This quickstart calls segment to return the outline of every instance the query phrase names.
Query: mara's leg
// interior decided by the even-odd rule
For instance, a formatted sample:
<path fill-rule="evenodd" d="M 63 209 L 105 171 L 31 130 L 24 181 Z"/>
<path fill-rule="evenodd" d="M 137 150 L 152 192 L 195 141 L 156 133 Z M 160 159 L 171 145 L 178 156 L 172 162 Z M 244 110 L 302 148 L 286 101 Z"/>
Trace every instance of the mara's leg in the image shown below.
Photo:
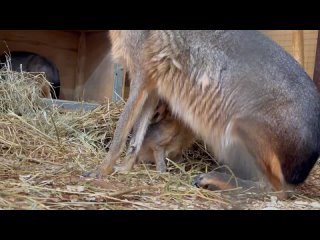
<path fill-rule="evenodd" d="M 231 123 L 233 124 L 231 130 L 226 137 L 229 137 L 229 145 L 223 149 L 225 161 L 235 173 L 236 178 L 232 179 L 228 174 L 213 172 L 201 175 L 195 178 L 195 185 L 201 187 L 206 186 L 210 188 L 228 189 L 238 186 L 246 188 L 258 187 L 259 185 L 256 181 L 261 180 L 261 177 L 266 178 L 275 191 L 284 191 L 284 183 L 282 171 L 279 160 L 274 151 L 275 147 L 273 142 L 270 142 L 271 137 L 268 132 L 262 124 L 258 124 L 251 120 L 238 120 Z M 279 196 L 284 197 L 283 192 Z"/>
<path fill-rule="evenodd" d="M 120 156 L 125 146 L 126 141 L 128 136 L 130 132 L 137 120 L 142 111 L 144 105 L 153 87 L 151 83 L 144 83 L 145 79 L 138 73 L 132 81 L 129 97 L 124 109 L 119 118 L 111 145 L 106 159 L 94 172 L 85 174 L 85 176 L 102 177 L 109 174 L 113 172 L 115 163 Z"/>

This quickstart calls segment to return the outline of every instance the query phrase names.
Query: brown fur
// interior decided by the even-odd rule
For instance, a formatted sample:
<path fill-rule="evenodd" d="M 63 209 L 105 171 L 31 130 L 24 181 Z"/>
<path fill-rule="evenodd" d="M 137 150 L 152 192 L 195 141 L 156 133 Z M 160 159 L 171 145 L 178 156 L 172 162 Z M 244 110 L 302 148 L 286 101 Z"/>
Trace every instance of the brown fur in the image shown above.
<path fill-rule="evenodd" d="M 51 91 L 51 86 L 49 82 L 45 79 L 43 77 L 39 77 L 34 80 L 38 82 L 41 84 L 41 96 L 45 98 L 52 98 Z"/>
<path fill-rule="evenodd" d="M 194 139 L 193 134 L 190 129 L 186 127 L 183 123 L 175 118 L 171 113 L 165 103 L 161 102 L 160 105 L 156 111 L 159 115 L 154 116 L 153 123 L 149 125 L 147 132 L 139 153 L 138 154 L 138 161 L 145 163 L 156 163 L 156 167 L 157 171 L 162 172 L 166 172 L 165 156 L 176 162 L 180 162 L 182 159 L 182 154 L 183 150 L 189 147 L 193 143 Z"/>
<path fill-rule="evenodd" d="M 113 53 L 115 60 L 124 64 L 133 77 L 128 101 L 117 126 L 107 160 L 96 170 L 94 176 L 103 176 L 112 172 L 115 162 L 119 157 L 131 128 L 135 128 L 135 132 L 126 161 L 136 157 L 140 150 L 147 127 L 147 123 L 151 116 L 159 96 L 169 103 L 172 112 L 208 144 L 218 159 L 234 167 L 241 177 L 257 179 L 261 177 L 267 178 L 275 190 L 282 190 L 286 188 L 287 183 L 297 184 L 304 181 L 319 154 L 319 131 L 312 136 L 309 134 L 319 121 L 319 97 L 315 87 L 292 59 L 272 43 L 253 32 L 229 31 L 182 31 L 178 30 L 130 31 L 115 31 L 110 32 Z M 267 75 L 282 64 L 286 75 L 278 78 L 273 75 Z M 308 132 L 304 129 L 306 118 L 302 114 L 308 112 L 307 116 L 311 124 Z M 294 152 L 299 155 L 299 148 L 306 152 L 293 160 L 289 154 Z M 300 87 L 291 84 L 292 77 L 299 78 Z M 257 46 L 255 55 L 251 55 L 251 46 Z M 280 61 L 268 54 L 272 52 L 278 55 Z M 246 66 L 251 66 L 253 71 L 245 71 Z M 260 72 L 265 68 L 261 75 L 257 76 L 254 71 Z M 260 60 L 259 71 L 254 68 Z M 297 124 L 301 124 L 300 131 L 296 130 Z M 253 36 L 249 41 L 245 36 Z M 306 93 L 302 92 L 302 86 L 306 89 Z M 303 101 L 311 103 L 307 107 Z M 290 87 L 283 86 L 290 82 Z M 303 141 L 296 140 L 303 136 Z M 299 169 L 303 174 L 297 174 Z M 267 88 L 266 84 L 274 88 Z"/>
<path fill-rule="evenodd" d="M 194 142 L 194 136 L 191 130 L 180 121 L 173 116 L 168 106 L 165 102 L 160 100 L 154 113 L 140 149 L 137 155 L 132 156 L 125 164 L 115 167 L 118 172 L 130 171 L 136 162 L 145 163 L 156 163 L 156 170 L 162 173 L 166 171 L 166 167 L 165 158 L 167 157 L 176 162 L 182 161 L 182 156 L 183 150 L 189 147 Z"/>

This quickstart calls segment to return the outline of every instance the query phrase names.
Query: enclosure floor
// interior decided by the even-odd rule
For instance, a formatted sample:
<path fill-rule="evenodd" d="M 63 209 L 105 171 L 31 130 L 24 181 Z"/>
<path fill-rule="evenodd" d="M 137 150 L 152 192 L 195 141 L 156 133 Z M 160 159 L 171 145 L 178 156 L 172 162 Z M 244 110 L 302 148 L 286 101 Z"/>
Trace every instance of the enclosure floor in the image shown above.
<path fill-rule="evenodd" d="M 279 200 L 272 194 L 259 195 L 241 192 L 237 189 L 223 192 L 199 189 L 188 184 L 187 178 L 191 179 L 187 172 L 172 166 L 169 173 L 159 175 L 152 171 L 153 166 L 137 166 L 134 171 L 127 174 L 116 174 L 103 179 L 92 179 L 84 178 L 77 172 L 65 174 L 46 176 L 42 175 L 41 171 L 46 171 L 47 164 L 26 162 L 18 167 L 26 170 L 23 175 L 15 174 L 13 170 L 0 173 L 0 209 L 110 209 L 190 209 L 264 209 L 310 209 L 315 210 L 320 209 L 320 165 L 315 167 L 307 182 L 298 188 L 291 199 L 284 201 Z"/>

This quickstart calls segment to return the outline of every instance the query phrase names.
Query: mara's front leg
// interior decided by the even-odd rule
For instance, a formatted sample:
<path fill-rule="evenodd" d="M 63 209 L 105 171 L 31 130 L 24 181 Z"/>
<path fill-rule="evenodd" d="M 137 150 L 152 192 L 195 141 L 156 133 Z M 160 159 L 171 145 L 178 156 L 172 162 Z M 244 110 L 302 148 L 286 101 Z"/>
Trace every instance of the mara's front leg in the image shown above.
<path fill-rule="evenodd" d="M 136 122 L 134 125 L 132 137 L 129 145 L 127 154 L 124 163 L 119 166 L 116 166 L 115 169 L 118 172 L 123 172 L 130 171 L 133 167 L 136 161 L 138 154 L 139 153 L 147 131 L 150 121 L 151 117 L 152 117 L 157 104 L 159 99 L 156 93 L 154 92 L 153 92 L 148 95 L 147 101 L 146 101 Z"/>
<path fill-rule="evenodd" d="M 132 80 L 130 92 L 128 101 L 125 105 L 124 109 L 119 118 L 111 145 L 106 159 L 94 172 L 86 173 L 85 176 L 96 177 L 102 177 L 111 174 L 114 170 L 114 166 L 116 162 L 120 157 L 123 150 L 125 146 L 127 138 L 133 126 L 136 122 L 149 95 L 152 89 L 152 84 L 145 82 L 145 78 L 140 74 L 136 74 L 136 75 Z"/>

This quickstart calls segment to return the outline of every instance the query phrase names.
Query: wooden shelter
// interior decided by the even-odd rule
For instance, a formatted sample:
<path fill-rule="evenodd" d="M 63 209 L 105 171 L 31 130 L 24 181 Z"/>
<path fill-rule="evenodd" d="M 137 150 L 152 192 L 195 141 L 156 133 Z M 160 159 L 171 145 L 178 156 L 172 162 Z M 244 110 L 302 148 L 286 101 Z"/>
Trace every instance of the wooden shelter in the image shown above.
<path fill-rule="evenodd" d="M 35 53 L 47 58 L 55 64 L 59 70 L 61 82 L 61 99 L 70 100 L 80 100 L 100 102 L 105 100 L 105 98 L 112 98 L 114 91 L 114 65 L 111 58 L 110 49 L 110 43 L 107 30 L 96 31 L 82 30 L 68 30 L 0 30 L 0 50 L 1 54 L 5 51 L 27 51 Z M 115 88 L 121 91 L 121 85 L 118 84 Z M 118 94 L 123 95 L 119 91 Z"/>

